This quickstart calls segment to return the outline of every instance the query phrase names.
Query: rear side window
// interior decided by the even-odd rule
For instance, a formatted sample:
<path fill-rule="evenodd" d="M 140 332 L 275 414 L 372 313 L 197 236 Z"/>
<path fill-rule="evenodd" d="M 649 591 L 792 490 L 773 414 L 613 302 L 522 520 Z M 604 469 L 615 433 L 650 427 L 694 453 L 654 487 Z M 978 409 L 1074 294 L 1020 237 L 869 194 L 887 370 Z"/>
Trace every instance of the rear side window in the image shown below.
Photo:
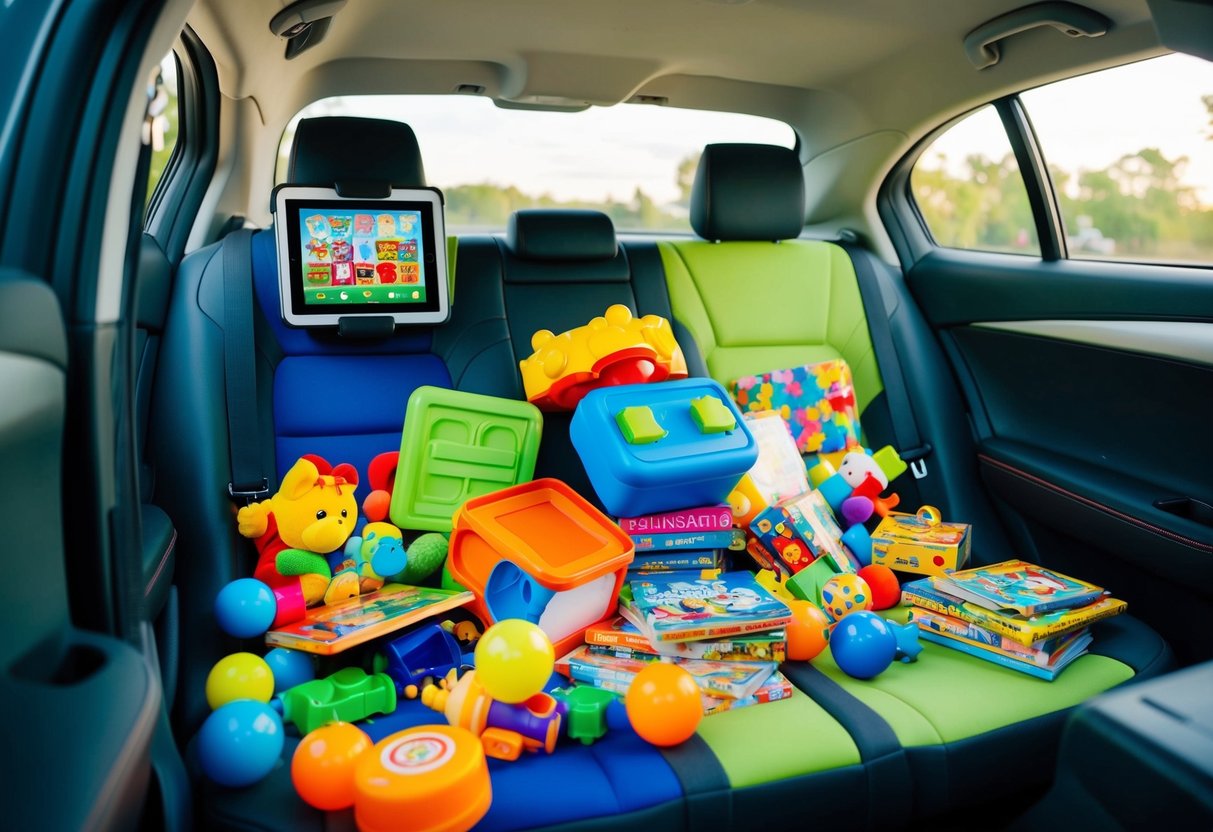
<path fill-rule="evenodd" d="M 150 126 L 151 155 L 147 194 L 148 201 L 163 177 L 177 144 L 179 119 L 178 90 L 178 75 L 176 57 L 171 51 L 161 62 L 157 97 L 153 104 L 157 113 L 154 117 Z"/>
<path fill-rule="evenodd" d="M 1020 95 L 1031 120 L 1056 191 L 1070 257 L 1077 259 L 1109 259 L 1164 263 L 1213 263 L 1213 63 L 1185 55 L 1170 55 L 1055 83 Z"/>
<path fill-rule="evenodd" d="M 1040 248 L 1025 184 L 1000 118 L 993 107 L 986 106 L 965 117 L 933 141 L 916 163 L 911 174 L 911 188 L 920 212 L 936 243 L 945 247 L 1040 256 Z"/>
<path fill-rule="evenodd" d="M 367 96 L 324 99 L 303 109 L 288 126 L 280 146 L 276 182 L 283 183 L 295 128 L 300 118 L 328 115 L 362 116 L 397 119 L 409 124 L 417 134 L 428 182 L 444 191 L 447 227 L 452 234 L 504 230 L 510 213 L 521 208 L 589 208 L 606 212 L 620 231 L 689 231 L 689 196 L 699 156 L 705 144 L 723 142 L 755 142 L 794 147 L 795 133 L 786 123 L 749 115 L 688 110 L 651 105 L 625 104 L 573 113 L 502 109 L 486 98 L 474 96 Z"/>

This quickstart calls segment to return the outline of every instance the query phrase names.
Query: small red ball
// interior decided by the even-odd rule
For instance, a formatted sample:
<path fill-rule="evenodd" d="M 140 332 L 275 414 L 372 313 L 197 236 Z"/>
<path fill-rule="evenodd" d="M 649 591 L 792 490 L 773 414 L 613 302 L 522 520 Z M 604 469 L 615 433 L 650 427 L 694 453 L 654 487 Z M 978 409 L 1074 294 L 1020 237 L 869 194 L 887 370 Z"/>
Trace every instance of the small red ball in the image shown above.
<path fill-rule="evenodd" d="M 872 601 L 872 609 L 881 610 L 893 608 L 900 603 L 901 596 L 900 585 L 894 572 L 888 566 L 873 564 L 860 569 L 857 574 L 868 584 Z"/>

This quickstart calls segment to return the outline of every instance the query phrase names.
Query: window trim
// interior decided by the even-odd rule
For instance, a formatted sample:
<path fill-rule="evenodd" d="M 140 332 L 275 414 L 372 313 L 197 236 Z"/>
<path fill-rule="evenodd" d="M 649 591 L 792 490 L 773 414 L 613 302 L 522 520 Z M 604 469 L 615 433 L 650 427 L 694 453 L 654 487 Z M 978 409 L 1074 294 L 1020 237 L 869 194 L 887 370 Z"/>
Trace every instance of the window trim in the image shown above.
<path fill-rule="evenodd" d="M 992 104 L 999 115 L 1015 156 L 1026 190 L 1035 223 L 1041 259 L 1047 261 L 1069 259 L 1056 190 L 1030 119 L 1018 95 L 1011 95 L 998 100 Z"/>

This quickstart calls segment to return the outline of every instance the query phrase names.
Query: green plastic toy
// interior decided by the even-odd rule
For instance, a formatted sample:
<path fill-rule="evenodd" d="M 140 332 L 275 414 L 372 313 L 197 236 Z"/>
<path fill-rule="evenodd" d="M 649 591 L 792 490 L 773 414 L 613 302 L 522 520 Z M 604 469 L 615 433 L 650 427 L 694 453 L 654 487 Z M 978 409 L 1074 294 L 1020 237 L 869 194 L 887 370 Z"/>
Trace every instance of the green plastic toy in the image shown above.
<path fill-rule="evenodd" d="M 388 714 L 395 710 L 397 702 L 395 685 L 390 677 L 382 673 L 368 674 L 359 667 L 346 667 L 327 677 L 303 683 L 285 691 L 275 698 L 274 704 L 281 712 L 284 720 L 291 722 L 304 734 L 332 721 L 354 722 L 375 714 Z"/>
<path fill-rule="evenodd" d="M 737 423 L 735 418 L 727 406 L 719 399 L 713 396 L 706 395 L 692 400 L 691 405 L 691 414 L 693 420 L 703 434 L 725 433 L 736 429 Z"/>
<path fill-rule="evenodd" d="M 616 414 L 616 422 L 628 444 L 636 445 L 652 443 L 666 436 L 668 432 L 658 424 L 649 406 L 630 406 L 623 409 Z"/>
<path fill-rule="evenodd" d="M 568 736 L 587 745 L 592 743 L 607 733 L 606 713 L 607 707 L 618 698 L 616 694 L 605 689 L 584 685 L 553 690 L 552 695 L 557 701 L 565 703 L 568 709 L 566 722 Z"/>

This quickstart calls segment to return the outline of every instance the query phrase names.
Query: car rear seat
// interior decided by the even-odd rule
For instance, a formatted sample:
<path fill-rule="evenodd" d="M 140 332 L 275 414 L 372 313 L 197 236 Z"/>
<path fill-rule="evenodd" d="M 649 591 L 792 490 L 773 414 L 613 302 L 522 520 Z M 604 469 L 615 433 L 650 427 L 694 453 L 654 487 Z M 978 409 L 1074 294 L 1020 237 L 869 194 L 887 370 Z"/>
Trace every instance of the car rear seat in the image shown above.
<path fill-rule="evenodd" d="M 440 334 L 428 329 L 409 329 L 381 342 L 347 343 L 324 335 L 287 328 L 280 322 L 272 231 L 253 236 L 259 414 L 263 467 L 273 483 L 300 452 L 318 452 L 333 461 L 351 461 L 362 470 L 373 454 L 398 448 L 407 397 L 418 385 L 433 384 L 500 394 L 503 378 L 516 387 L 512 350 L 494 350 L 493 345 L 508 345 L 500 291 L 477 294 L 478 280 L 457 281 L 454 319 Z M 153 420 L 155 459 L 162 466 L 158 499 L 181 521 L 181 570 L 184 658 L 176 723 L 181 736 L 192 734 L 205 714 L 204 677 L 216 659 L 239 648 L 261 650 L 254 641 L 241 646 L 219 633 L 210 609 L 216 593 L 227 581 L 250 574 L 253 561 L 250 545 L 235 534 L 234 509 L 224 494 L 230 476 L 223 380 L 223 268 L 218 245 L 193 253 L 183 262 L 165 336 Z M 660 822 L 681 811 L 679 781 L 659 752 L 633 737 L 619 736 L 611 744 L 615 751 L 575 747 L 556 757 L 531 760 L 529 768 L 500 771 L 495 828 L 518 828 L 522 818 L 545 819 L 543 811 L 524 811 L 539 781 L 571 797 L 569 802 L 554 801 L 547 821 L 639 811 Z M 334 118 L 301 121 L 292 158 L 291 180 L 311 183 L 376 178 L 400 185 L 425 184 L 415 139 L 408 126 L 371 120 Z M 227 790 L 202 780 L 199 808 L 203 827 L 324 829 L 326 816 L 306 806 L 293 792 L 287 762 L 297 740 L 288 739 L 283 763 L 253 789 Z M 416 703 L 406 703 L 394 714 L 366 726 L 376 739 L 408 725 L 435 721 L 436 715 Z"/>
<path fill-rule="evenodd" d="M 726 385 L 735 378 L 831 358 L 844 357 L 852 367 L 864 427 L 880 407 L 886 408 L 852 260 L 844 249 L 833 243 L 798 239 L 804 219 L 803 172 L 794 151 L 770 145 L 709 145 L 702 156 L 693 187 L 691 221 L 701 239 L 660 242 L 674 313 L 695 338 L 683 350 L 699 349 L 712 376 Z M 871 682 L 854 680 L 839 671 L 828 652 L 813 664 L 848 696 L 870 709 L 892 728 L 914 768 L 915 808 L 925 815 L 989 799 L 993 789 L 1010 790 L 1043 782 L 1051 775 L 1056 748 L 1066 710 L 1113 686 L 1166 671 L 1173 661 L 1167 644 L 1143 623 L 1123 615 L 1098 626 L 1091 654 L 1078 660 L 1053 683 L 1043 682 L 934 644 L 926 644 L 917 664 L 895 664 Z M 961 506 L 943 502 L 944 515 L 972 523 L 973 491 L 977 490 L 968 435 L 954 413 L 951 434 L 941 427 L 945 414 L 922 420 L 935 451 L 932 477 L 968 483 L 969 499 Z M 948 395 L 944 365 L 931 338 L 902 330 L 893 335 L 916 360 L 904 367 L 910 391 L 933 389 L 940 398 Z M 885 306 L 912 310 L 913 302 L 900 284 L 887 282 L 886 293 L 897 301 Z M 979 543 L 1000 532 L 992 521 Z M 915 319 L 907 314 L 897 325 L 911 328 Z M 887 427 L 887 413 L 870 421 Z M 890 321 L 872 319 L 871 326 L 890 326 Z M 946 401 L 958 403 L 954 390 Z M 921 378 L 924 371 L 940 377 Z"/>

